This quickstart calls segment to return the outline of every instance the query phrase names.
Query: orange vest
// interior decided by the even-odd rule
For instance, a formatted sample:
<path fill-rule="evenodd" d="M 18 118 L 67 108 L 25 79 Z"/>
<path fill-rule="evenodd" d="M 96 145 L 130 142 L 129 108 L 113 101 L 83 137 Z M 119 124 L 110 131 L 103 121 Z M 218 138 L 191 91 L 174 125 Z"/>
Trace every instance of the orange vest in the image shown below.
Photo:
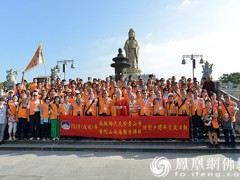
<path fill-rule="evenodd" d="M 94 101 L 91 106 L 91 102 L 90 99 L 87 99 L 86 102 L 86 110 L 87 110 L 86 114 L 88 114 L 92 113 L 93 116 L 97 116 L 97 103 L 98 101 L 95 97 L 94 100 Z"/>
<path fill-rule="evenodd" d="M 28 114 L 33 115 L 35 112 L 35 108 L 39 110 L 38 111 L 40 110 L 40 104 L 41 106 L 40 102 L 41 103 L 40 99 L 39 102 L 37 106 L 35 106 L 35 100 L 30 100 L 29 104 L 30 102 L 30 113 Z"/>
<path fill-rule="evenodd" d="M 51 103 L 51 108 L 54 113 L 58 113 L 59 114 L 60 113 L 61 105 L 60 103 L 58 108 L 57 106 L 54 102 L 52 105 Z M 57 117 L 57 115 L 52 113 L 50 115 L 50 119 L 56 119 Z"/>
<path fill-rule="evenodd" d="M 147 101 L 144 101 L 142 97 L 141 99 L 138 100 L 138 102 L 140 109 L 140 113 L 139 113 L 141 117 L 141 115 L 145 115 L 150 116 L 151 114 L 151 110 L 152 104 L 151 100 L 147 99 Z"/>
<path fill-rule="evenodd" d="M 29 89 L 30 87 L 30 92 L 33 92 L 37 87 L 37 83 L 31 83 Z"/>
<path fill-rule="evenodd" d="M 14 102 L 9 102 L 8 106 L 9 104 L 9 109 L 14 116 L 16 116 L 16 111 L 17 107 L 15 106 Z"/>
<path fill-rule="evenodd" d="M 238 106 L 237 105 L 235 102 L 231 101 L 230 102 L 227 108 L 230 115 L 235 111 L 234 108 Z M 228 118 L 229 116 L 225 107 L 222 102 L 221 106 L 221 110 L 222 114 L 224 117 L 224 118 Z M 236 117 L 234 116 L 231 118 L 233 123 L 234 122 L 236 121 Z"/>
<path fill-rule="evenodd" d="M 80 116 L 83 116 L 84 114 L 83 110 L 84 112 L 84 106 L 82 101 L 81 100 L 79 107 L 77 103 L 76 104 L 76 99 L 75 101 L 72 101 L 73 112 L 73 116 L 77 116 L 78 114 L 78 112 L 80 112 Z"/>
<path fill-rule="evenodd" d="M 167 102 L 166 107 L 166 109 L 165 109 L 167 112 L 167 116 L 176 115 L 177 113 L 177 107 L 174 102 Z"/>
<path fill-rule="evenodd" d="M 49 118 L 49 107 L 48 106 L 45 102 L 41 105 L 42 109 L 42 115 L 43 119 L 45 119 Z"/>
<path fill-rule="evenodd" d="M 192 115 L 194 114 L 193 111 L 194 112 L 193 108 L 194 110 L 193 104 L 194 104 L 190 98 L 185 99 L 187 100 L 182 100 L 182 98 L 178 98 L 178 115 L 186 114 L 183 112 L 185 111 L 187 115 L 190 115 L 190 104 L 192 104 L 191 108 L 192 107 L 191 111 L 192 109 Z"/>
<path fill-rule="evenodd" d="M 156 97 L 153 101 L 153 114 L 155 115 L 159 114 L 157 115 L 164 115 L 165 111 L 164 107 L 164 103 L 163 100 L 158 100 Z"/>
<path fill-rule="evenodd" d="M 134 111 L 130 113 L 130 116 L 138 116 L 138 103 L 139 102 L 135 101 L 132 103 L 130 100 L 129 105 L 129 110 L 130 110 Z"/>
<path fill-rule="evenodd" d="M 204 110 L 205 103 L 203 99 L 198 97 L 197 99 L 197 103 L 196 105 L 193 97 L 193 104 L 194 102 L 193 108 L 194 106 L 194 112 L 198 112 L 197 113 L 198 116 L 202 116 L 203 108 Z"/>
<path fill-rule="evenodd" d="M 214 117 L 213 119 L 212 117 L 212 124 L 214 128 L 219 128 L 219 124 L 217 118 L 218 117 Z M 203 111 L 203 116 L 210 115 L 209 110 L 208 112 L 208 108 L 204 108 Z M 217 109 L 213 107 L 214 108 L 210 108 L 213 109 L 213 114 L 217 114 Z"/>
<path fill-rule="evenodd" d="M 20 104 L 18 108 L 18 118 L 27 118 L 27 104 L 26 107 L 22 107 L 22 104 Z"/>
<path fill-rule="evenodd" d="M 111 98 L 107 98 L 106 103 L 102 97 L 99 101 L 99 114 L 103 114 L 104 113 L 108 115 L 112 114 L 111 113 L 111 106 L 112 102 Z"/>
<path fill-rule="evenodd" d="M 67 106 L 64 102 L 63 104 L 61 104 L 60 110 L 60 114 L 63 115 L 70 115 L 70 109 L 71 103 L 68 103 Z"/>
<path fill-rule="evenodd" d="M 192 98 L 187 98 L 186 103 L 185 101 L 186 108 L 186 112 L 188 116 L 191 116 L 195 114 L 194 107 L 194 102 Z"/>

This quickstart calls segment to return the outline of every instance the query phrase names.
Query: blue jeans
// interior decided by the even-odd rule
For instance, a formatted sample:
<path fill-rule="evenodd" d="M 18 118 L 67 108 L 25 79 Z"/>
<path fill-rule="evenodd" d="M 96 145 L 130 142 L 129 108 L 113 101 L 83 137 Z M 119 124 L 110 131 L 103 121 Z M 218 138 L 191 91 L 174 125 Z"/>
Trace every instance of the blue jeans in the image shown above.
<path fill-rule="evenodd" d="M 231 142 L 231 146 L 234 147 L 235 145 L 235 141 L 236 137 L 235 128 L 236 124 L 237 123 L 233 122 L 233 128 L 230 130 L 225 130 L 227 129 L 223 130 L 225 139 L 225 144 L 226 146 L 230 145 L 229 140 L 229 132 L 230 134 Z"/>

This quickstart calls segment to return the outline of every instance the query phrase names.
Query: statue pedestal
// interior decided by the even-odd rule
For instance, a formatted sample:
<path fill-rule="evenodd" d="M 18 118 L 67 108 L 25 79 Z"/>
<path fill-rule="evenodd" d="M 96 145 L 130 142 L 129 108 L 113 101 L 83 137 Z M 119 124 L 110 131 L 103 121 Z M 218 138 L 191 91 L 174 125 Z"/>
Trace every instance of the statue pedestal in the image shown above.
<path fill-rule="evenodd" d="M 134 69 L 127 69 L 127 74 L 135 74 L 140 75 L 141 74 L 141 70 L 136 68 L 132 68 Z"/>

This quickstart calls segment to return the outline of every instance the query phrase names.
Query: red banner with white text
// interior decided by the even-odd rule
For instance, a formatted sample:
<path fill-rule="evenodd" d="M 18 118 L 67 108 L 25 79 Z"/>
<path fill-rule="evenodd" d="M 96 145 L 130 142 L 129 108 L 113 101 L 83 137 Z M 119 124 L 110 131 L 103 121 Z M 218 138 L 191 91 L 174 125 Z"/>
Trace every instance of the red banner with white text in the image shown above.
<path fill-rule="evenodd" d="M 147 117 L 149 116 L 129 117 L 106 117 L 100 116 L 96 117 L 90 116 L 60 116 L 60 136 L 76 136 L 97 138 L 128 139 L 154 138 L 168 138 L 189 139 L 189 117 L 177 116 L 161 116 L 157 117 L 155 116 Z"/>

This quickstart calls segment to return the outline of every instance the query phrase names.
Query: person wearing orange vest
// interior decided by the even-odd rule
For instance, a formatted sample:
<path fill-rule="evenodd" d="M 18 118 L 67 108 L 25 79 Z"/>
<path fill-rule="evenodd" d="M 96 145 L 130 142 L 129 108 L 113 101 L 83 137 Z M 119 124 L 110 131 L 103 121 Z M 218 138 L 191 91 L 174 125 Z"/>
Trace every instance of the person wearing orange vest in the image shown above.
<path fill-rule="evenodd" d="M 148 97 L 147 91 L 146 90 L 142 90 L 142 98 L 138 100 L 139 115 L 142 116 L 149 116 L 153 115 L 153 106 L 152 102 Z"/>
<path fill-rule="evenodd" d="M 41 123 L 40 121 L 41 126 L 41 130 L 42 140 L 45 141 L 48 139 L 49 139 L 50 131 L 50 123 L 49 119 L 50 113 L 50 104 L 51 100 L 50 97 L 46 97 L 40 107 L 40 111 Z"/>
<path fill-rule="evenodd" d="M 165 115 L 164 102 L 162 98 L 162 95 L 160 91 L 157 91 L 156 93 L 156 97 L 153 101 L 153 115 L 156 116 L 163 116 Z"/>
<path fill-rule="evenodd" d="M 6 99 L 4 97 L 0 97 L 0 146 L 3 143 L 4 135 L 5 130 L 7 122 L 7 112 Z"/>
<path fill-rule="evenodd" d="M 102 94 L 102 98 L 100 99 L 99 100 L 99 116 L 111 116 L 111 109 L 112 99 L 108 97 L 108 93 L 107 90 L 103 90 Z"/>
<path fill-rule="evenodd" d="M 51 136 L 53 139 L 53 141 L 58 140 L 59 140 L 60 136 L 60 120 L 59 118 L 61 106 L 60 102 L 60 98 L 57 96 L 54 97 L 54 102 L 51 104 L 50 113 L 51 130 Z"/>
<path fill-rule="evenodd" d="M 93 90 L 94 89 L 89 89 L 88 94 L 89 94 L 89 98 L 86 101 L 86 110 L 85 115 L 88 116 L 97 116 L 98 114 L 98 100 L 95 96 Z"/>
<path fill-rule="evenodd" d="M 223 122 L 224 121 L 230 121 L 232 122 L 231 126 L 232 125 L 231 129 L 225 129 L 223 126 L 223 130 L 225 139 L 225 146 L 229 147 L 236 148 L 236 141 L 235 143 L 236 135 L 235 131 L 236 123 L 236 117 L 235 117 L 238 110 L 237 104 L 234 102 L 230 100 L 230 96 L 228 94 L 224 94 L 226 95 L 223 95 L 224 100 L 221 105 L 219 111 Z M 230 133 L 231 142 L 230 144 L 229 140 L 229 135 Z"/>
<path fill-rule="evenodd" d="M 28 140 L 34 140 L 36 138 L 38 140 L 40 140 L 40 108 L 41 102 L 39 98 L 38 97 L 38 93 L 34 91 L 32 99 L 29 102 L 27 110 L 28 114 L 28 120 L 30 123 L 30 139 Z"/>
<path fill-rule="evenodd" d="M 212 107 L 215 107 L 217 109 L 218 113 L 218 120 L 220 123 L 221 116 L 219 110 L 220 107 L 222 103 L 221 102 L 217 100 L 217 95 L 214 93 L 212 93 L 211 96 L 211 103 Z M 220 131 L 218 128 L 218 130 L 217 134 L 219 139 L 220 136 Z"/>
<path fill-rule="evenodd" d="M 77 92 L 79 93 L 76 93 L 76 99 L 71 102 L 71 106 L 70 115 L 77 116 L 84 116 L 85 106 L 85 102 L 83 101 L 81 93 Z"/>
<path fill-rule="evenodd" d="M 70 100 L 71 102 L 70 96 L 64 96 L 64 99 L 62 105 L 61 103 L 60 113 L 61 115 L 65 115 L 66 116 L 70 115 L 71 105 Z"/>
<path fill-rule="evenodd" d="M 175 103 L 173 94 L 171 93 L 169 93 L 168 96 L 168 100 L 165 106 L 165 116 L 178 116 L 178 107 Z"/>
<path fill-rule="evenodd" d="M 219 124 L 217 118 L 218 116 L 217 109 L 211 106 L 211 100 L 207 99 L 206 101 L 205 99 L 205 108 L 203 110 L 203 114 L 202 118 L 205 125 L 206 129 L 207 130 L 210 143 L 209 148 L 214 148 L 219 149 L 220 147 L 218 143 L 217 130 L 219 128 Z"/>
<path fill-rule="evenodd" d="M 16 112 L 18 104 L 18 98 L 15 94 L 13 97 L 13 101 L 12 102 L 8 102 L 8 125 L 9 141 L 16 140 L 16 137 L 15 137 L 17 129 L 17 116 Z"/>
<path fill-rule="evenodd" d="M 204 140 L 203 133 L 203 127 L 204 125 L 202 119 L 201 121 L 203 109 L 205 108 L 205 103 L 203 99 L 198 96 L 198 92 L 195 88 L 195 90 L 193 90 L 193 106 L 194 112 L 192 116 L 192 121 L 193 135 L 193 139 L 196 143 L 198 141 L 202 141 Z"/>
<path fill-rule="evenodd" d="M 27 111 L 28 102 L 27 104 L 27 96 L 22 96 L 20 101 L 16 110 L 17 124 L 17 130 L 16 134 L 18 139 L 23 138 L 25 141 L 27 138 L 27 137 L 29 122 L 27 120 L 28 116 Z M 22 131 L 23 128 L 23 133 Z"/>
<path fill-rule="evenodd" d="M 187 103 L 188 99 L 186 92 L 186 91 L 185 89 L 181 89 L 180 91 L 181 97 L 177 99 L 179 100 L 177 101 L 178 109 L 178 115 L 181 116 L 188 116 L 189 110 L 187 107 Z"/>
<path fill-rule="evenodd" d="M 34 78 L 32 83 L 31 83 L 29 88 L 30 88 L 31 93 L 33 93 L 37 88 L 38 83 L 36 82 L 38 82 L 36 78 Z"/>
<path fill-rule="evenodd" d="M 131 93 L 130 97 L 129 106 L 129 115 L 133 117 L 138 116 L 139 115 L 138 106 L 138 102 L 136 100 L 136 95 L 132 93 Z"/>

